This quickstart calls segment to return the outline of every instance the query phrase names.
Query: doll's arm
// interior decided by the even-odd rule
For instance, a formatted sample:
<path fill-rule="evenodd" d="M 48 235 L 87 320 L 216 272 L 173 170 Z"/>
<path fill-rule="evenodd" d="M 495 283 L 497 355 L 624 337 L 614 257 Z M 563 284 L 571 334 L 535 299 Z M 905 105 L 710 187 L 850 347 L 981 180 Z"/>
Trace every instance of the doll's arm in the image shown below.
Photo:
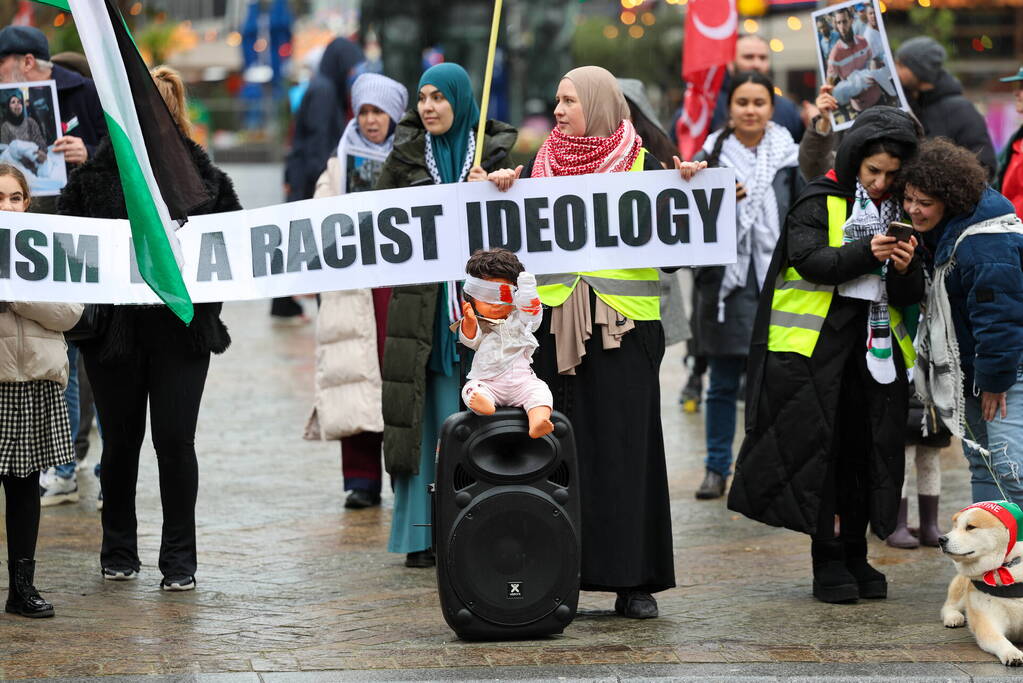
<path fill-rule="evenodd" d="M 459 326 L 459 341 L 465 346 L 474 350 L 477 350 L 482 340 L 482 336 L 474 310 L 469 302 L 463 302 L 462 306 L 463 318 Z"/>
<path fill-rule="evenodd" d="M 518 275 L 516 292 L 514 302 L 517 309 L 517 314 L 531 332 L 535 331 L 539 327 L 542 320 L 542 306 L 539 298 L 535 276 L 527 272 L 523 272 Z"/>

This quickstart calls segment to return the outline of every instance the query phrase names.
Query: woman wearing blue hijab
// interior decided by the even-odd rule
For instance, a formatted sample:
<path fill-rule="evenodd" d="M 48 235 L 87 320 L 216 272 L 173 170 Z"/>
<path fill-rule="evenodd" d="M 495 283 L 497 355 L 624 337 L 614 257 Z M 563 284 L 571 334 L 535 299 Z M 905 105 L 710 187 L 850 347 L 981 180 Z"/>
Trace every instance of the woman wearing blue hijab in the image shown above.
<path fill-rule="evenodd" d="M 384 460 L 394 486 L 395 503 L 388 551 L 406 554 L 406 567 L 430 567 L 435 564 L 429 525 L 431 517 L 427 486 L 434 481 L 436 444 L 442 422 L 460 408 L 458 358 L 455 335 L 448 326 L 461 316 L 456 283 L 438 283 L 394 288 L 389 306 L 383 368 Z M 489 171 L 507 166 L 508 155 L 517 138 L 517 130 L 505 123 L 491 120 L 486 123 L 482 167 L 473 167 L 479 113 L 469 76 L 460 65 L 447 63 L 429 68 L 420 79 L 417 106 L 402 119 L 394 136 L 398 141 L 384 165 L 375 189 L 388 189 L 485 179 Z"/>

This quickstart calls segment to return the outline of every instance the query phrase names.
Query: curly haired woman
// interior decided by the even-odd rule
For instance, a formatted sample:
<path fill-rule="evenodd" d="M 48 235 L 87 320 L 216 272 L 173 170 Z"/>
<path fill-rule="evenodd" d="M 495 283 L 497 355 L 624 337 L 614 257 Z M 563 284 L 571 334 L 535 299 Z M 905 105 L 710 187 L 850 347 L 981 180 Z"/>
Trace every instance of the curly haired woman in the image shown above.
<path fill-rule="evenodd" d="M 1010 201 L 987 185 L 987 172 L 972 153 L 941 138 L 922 143 L 917 157 L 902 170 L 903 208 L 933 254 L 934 277 L 926 309 L 925 326 L 918 337 L 921 367 L 915 381 L 921 394 L 932 402 L 950 431 L 963 438 L 965 454 L 970 464 L 973 501 L 1008 499 L 1023 504 L 1023 483 L 1018 475 L 1023 464 L 1023 253 L 1023 227 Z"/>

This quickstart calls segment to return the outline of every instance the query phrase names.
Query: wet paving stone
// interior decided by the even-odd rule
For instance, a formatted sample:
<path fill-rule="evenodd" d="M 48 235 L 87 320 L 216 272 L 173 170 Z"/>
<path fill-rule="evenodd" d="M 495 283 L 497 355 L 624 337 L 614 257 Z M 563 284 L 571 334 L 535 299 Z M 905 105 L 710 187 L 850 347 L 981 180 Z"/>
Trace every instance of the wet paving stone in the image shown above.
<path fill-rule="evenodd" d="M 95 506 L 97 483 L 90 471 L 80 473 L 81 502 L 44 510 L 38 553 L 37 586 L 56 605 L 57 618 L 39 622 L 0 614 L 0 678 L 67 677 L 274 672 L 378 671 L 411 672 L 450 669 L 516 671 L 515 667 L 579 667 L 579 671 L 613 672 L 613 667 L 745 664 L 749 667 L 794 664 L 990 662 L 965 629 L 945 630 L 937 616 L 954 569 L 935 549 L 895 550 L 872 538 L 869 556 L 890 578 L 889 600 L 825 606 L 810 597 L 809 538 L 754 523 L 726 510 L 724 501 L 697 502 L 692 495 L 703 474 L 703 414 L 684 415 L 676 401 L 683 379 L 680 345 L 669 349 L 662 369 L 662 410 L 669 462 L 677 588 L 658 594 L 661 618 L 635 622 L 612 615 L 613 595 L 584 593 L 579 603 L 583 612 L 560 637 L 508 643 L 467 643 L 457 640 L 441 618 L 433 571 L 404 568 L 403 557 L 385 552 L 393 499 L 386 492 L 380 509 L 343 510 L 338 443 L 307 442 L 300 438 L 312 403 L 314 327 L 276 328 L 269 322 L 267 301 L 225 305 L 224 317 L 235 341 L 227 353 L 213 359 L 196 440 L 200 462 L 198 591 L 184 594 L 160 593 L 157 563 L 161 518 L 155 455 L 148 441 L 142 453 L 138 492 L 139 544 L 143 567 L 137 582 L 105 583 L 99 573 L 100 525 Z M 969 502 L 968 475 L 959 450 L 944 452 L 943 519 Z M 98 459 L 99 447 L 94 441 L 89 464 Z"/>

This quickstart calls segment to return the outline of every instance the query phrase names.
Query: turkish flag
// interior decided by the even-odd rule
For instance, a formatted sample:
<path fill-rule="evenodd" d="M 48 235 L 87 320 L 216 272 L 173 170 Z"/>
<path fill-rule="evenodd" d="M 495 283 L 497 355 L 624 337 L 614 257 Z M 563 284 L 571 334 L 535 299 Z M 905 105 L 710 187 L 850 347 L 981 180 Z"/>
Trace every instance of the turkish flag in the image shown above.
<path fill-rule="evenodd" d="M 676 126 L 676 131 L 680 154 L 683 159 L 691 159 L 701 148 L 709 132 L 709 128 L 719 91 L 724 78 L 726 65 L 734 59 L 738 28 L 738 17 L 734 0 L 690 0 L 686 19 L 682 69 L 682 77 L 686 84 L 686 88 L 681 115 Z"/>

